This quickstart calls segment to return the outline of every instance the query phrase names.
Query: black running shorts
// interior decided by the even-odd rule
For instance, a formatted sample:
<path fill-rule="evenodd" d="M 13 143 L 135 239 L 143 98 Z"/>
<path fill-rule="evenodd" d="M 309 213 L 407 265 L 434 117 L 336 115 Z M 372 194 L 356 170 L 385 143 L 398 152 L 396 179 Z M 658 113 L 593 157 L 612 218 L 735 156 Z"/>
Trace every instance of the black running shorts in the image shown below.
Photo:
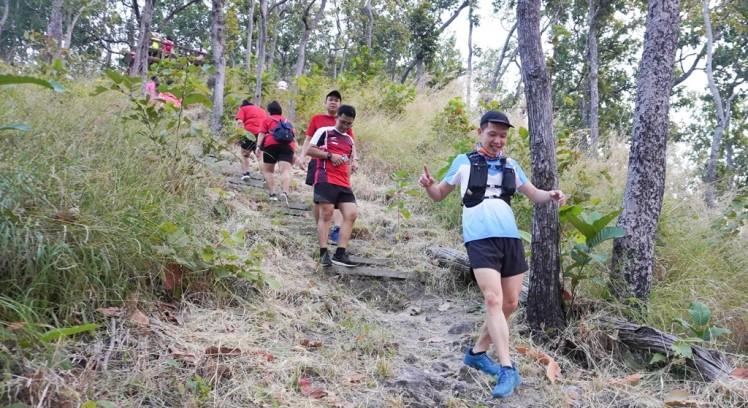
<path fill-rule="evenodd" d="M 256 150 L 257 145 L 255 141 L 253 141 L 246 137 L 242 137 L 239 141 L 240 147 L 244 150 L 246 150 L 252 152 Z"/>
<path fill-rule="evenodd" d="M 289 163 L 293 163 L 294 151 L 289 144 L 274 144 L 263 148 L 263 163 L 274 164 L 280 161 L 284 161 Z"/>
<path fill-rule="evenodd" d="M 318 183 L 314 185 L 314 204 L 326 203 L 333 204 L 336 209 L 340 203 L 356 203 L 355 196 L 350 188 L 328 183 Z"/>
<path fill-rule="evenodd" d="M 515 238 L 497 238 L 493 237 L 467 242 L 466 247 L 470 263 L 473 269 L 482 268 L 488 268 L 497 270 L 500 274 L 502 278 L 505 278 L 521 274 L 527 271 L 529 267 L 525 259 L 524 248 L 521 239 Z"/>

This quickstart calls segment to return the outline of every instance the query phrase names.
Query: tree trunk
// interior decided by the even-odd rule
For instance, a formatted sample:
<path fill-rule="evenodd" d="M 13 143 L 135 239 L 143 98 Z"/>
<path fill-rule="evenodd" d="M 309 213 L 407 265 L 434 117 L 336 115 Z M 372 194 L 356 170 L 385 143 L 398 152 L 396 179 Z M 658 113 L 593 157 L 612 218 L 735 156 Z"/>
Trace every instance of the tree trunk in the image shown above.
<path fill-rule="evenodd" d="M 611 275 L 612 292 L 621 300 L 626 300 L 633 296 L 642 300 L 646 299 L 651 289 L 655 236 L 662 204 L 665 185 L 666 157 L 669 117 L 669 99 L 671 92 L 675 55 L 679 32 L 679 0 L 649 0 L 647 19 L 637 90 L 637 98 L 634 115 L 627 181 L 623 201 L 623 210 L 617 225 L 625 229 L 626 237 L 614 239 Z"/>
<path fill-rule="evenodd" d="M 599 9 L 598 0 L 589 0 L 588 23 L 588 54 L 590 66 L 589 81 L 589 152 L 595 153 L 598 146 L 599 140 L 599 78 L 597 32 L 597 17 L 599 13 Z"/>
<path fill-rule="evenodd" d="M 214 133 L 220 132 L 222 124 L 224 91 L 225 71 L 225 56 L 224 52 L 225 36 L 225 27 L 224 0 L 212 0 L 212 18 L 211 33 L 212 63 L 216 70 L 214 76 L 213 103 L 213 107 L 211 128 Z"/>
<path fill-rule="evenodd" d="M 9 0 L 4 0 L 3 10 L 3 14 L 1 19 L 0 17 L 0 41 L 2 38 L 2 32 L 4 25 L 7 20 L 8 15 L 9 11 Z"/>
<path fill-rule="evenodd" d="M 471 1 L 469 6 L 468 15 L 469 24 L 468 39 L 468 54 L 467 59 L 466 82 L 466 104 L 469 108 L 471 106 L 472 98 L 471 92 L 472 84 L 472 67 L 473 47 L 473 43 L 472 39 L 474 23 L 473 16 L 473 2 Z"/>
<path fill-rule="evenodd" d="M 50 19 L 48 27 L 47 34 L 56 43 L 58 50 L 61 46 L 63 33 L 63 10 L 64 0 L 52 0 Z"/>
<path fill-rule="evenodd" d="M 557 169 L 555 138 L 552 125 L 551 81 L 542 48 L 540 30 L 540 0 L 519 0 L 517 6 L 519 53 L 522 67 L 521 72 L 525 87 L 525 95 L 527 103 L 532 169 L 532 183 L 540 189 L 549 190 L 555 189 L 557 185 L 556 175 Z M 532 256 L 531 260 L 532 270 L 527 308 L 527 321 L 536 333 L 549 333 L 549 329 L 554 330 L 550 335 L 556 336 L 566 325 L 561 296 L 562 284 L 560 280 L 559 235 L 558 209 L 555 203 L 533 205 Z"/>
<path fill-rule="evenodd" d="M 66 31 L 63 44 L 65 48 L 70 49 L 72 40 L 73 31 L 79 19 L 86 8 L 86 6 L 82 6 L 76 13 L 69 22 Z"/>
<path fill-rule="evenodd" d="M 148 58 L 148 48 L 150 40 L 151 27 L 155 0 L 145 0 L 145 4 L 141 14 L 140 12 L 140 30 L 138 42 L 138 48 L 135 57 L 133 68 L 131 75 L 134 76 L 141 76 L 143 84 L 145 84 L 149 65 Z M 143 87 L 143 92 L 145 92 L 145 87 Z"/>
<path fill-rule="evenodd" d="M 717 124 L 713 134 L 708 162 L 704 179 L 706 185 L 705 202 L 710 208 L 714 208 L 716 173 L 716 167 L 719 156 L 721 143 L 728 126 L 727 114 L 719 91 L 715 83 L 712 66 L 713 62 L 713 46 L 714 40 L 711 23 L 709 4 L 709 0 L 702 0 L 702 5 L 705 29 L 707 40 L 706 46 L 707 50 L 706 57 L 707 55 L 705 71 L 707 75 L 708 87 L 710 91 L 714 102 Z"/>
<path fill-rule="evenodd" d="M 366 0 L 366 6 L 365 4 L 368 20 L 367 27 L 366 46 L 371 53 L 374 22 L 374 18 L 371 5 L 371 0 Z"/>
<path fill-rule="evenodd" d="M 499 57 L 499 59 L 493 73 L 490 88 L 490 98 L 493 99 L 496 95 L 496 91 L 498 84 L 507 68 L 516 55 L 517 49 L 514 50 L 513 56 L 510 60 L 502 70 L 502 67 L 510 41 L 514 32 L 517 28 L 519 22 L 515 22 L 511 28 L 508 34 Z"/>
<path fill-rule="evenodd" d="M 294 77 L 300 77 L 303 73 L 305 62 L 305 53 L 307 44 L 312 30 L 314 30 L 320 20 L 324 14 L 327 0 L 322 0 L 319 8 L 312 20 L 309 22 L 309 14 L 316 0 L 312 0 L 302 16 L 303 28 L 299 42 L 298 55 L 294 73 Z"/>
<path fill-rule="evenodd" d="M 250 5 L 249 12 L 249 18 L 247 30 L 246 50 L 245 59 L 247 69 L 250 69 L 251 65 L 252 45 L 252 39 L 254 27 L 254 18 L 255 0 L 249 0 Z"/>
<path fill-rule="evenodd" d="M 261 105 L 262 90 L 262 79 L 264 70 L 265 50 L 267 36 L 268 0 L 259 0 L 260 6 L 260 14 L 259 18 L 260 26 L 260 36 L 258 40 L 257 58 L 256 87 L 254 97 L 254 103 L 257 105 Z"/>

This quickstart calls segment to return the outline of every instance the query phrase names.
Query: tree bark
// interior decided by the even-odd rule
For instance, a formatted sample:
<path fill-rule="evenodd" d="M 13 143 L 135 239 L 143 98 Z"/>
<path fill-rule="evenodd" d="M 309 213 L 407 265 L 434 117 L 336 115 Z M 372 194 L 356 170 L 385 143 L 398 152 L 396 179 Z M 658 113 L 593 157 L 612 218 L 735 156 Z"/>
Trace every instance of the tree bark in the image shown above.
<path fill-rule="evenodd" d="M 367 27 L 366 45 L 368 50 L 371 51 L 372 46 L 372 42 L 374 22 L 374 18 L 371 5 L 371 0 L 366 0 L 366 4 L 365 6 L 368 20 Z"/>
<path fill-rule="evenodd" d="M 720 93 L 715 83 L 713 72 L 713 56 L 714 40 L 711 23 L 709 4 L 709 0 L 702 0 L 702 7 L 705 29 L 705 33 L 707 38 L 706 47 L 706 64 L 705 71 L 707 75 L 708 87 L 711 93 L 714 103 L 717 125 L 714 131 L 711 143 L 710 153 L 705 174 L 704 181 L 706 185 L 705 198 L 706 205 L 712 208 L 715 206 L 715 193 L 716 169 L 717 161 L 719 157 L 721 142 L 729 124 L 728 114 L 730 110 L 728 109 L 726 113 Z"/>
<path fill-rule="evenodd" d="M 551 79 L 547 68 L 541 42 L 540 27 L 540 0 L 519 0 L 517 6 L 519 52 L 521 63 L 521 75 L 525 85 L 525 95 L 527 103 L 532 169 L 532 183 L 540 189 L 549 190 L 555 189 L 557 185 L 557 166 L 554 135 L 552 123 Z M 559 235 L 558 210 L 555 203 L 534 204 L 533 211 L 532 256 L 531 260 L 532 270 L 527 308 L 527 320 L 534 332 L 556 335 L 566 326 L 561 294 L 562 284 L 560 280 Z"/>
<path fill-rule="evenodd" d="M 138 42 L 138 48 L 135 57 L 133 68 L 131 75 L 141 77 L 143 84 L 145 84 L 149 65 L 148 58 L 148 48 L 150 40 L 151 27 L 155 0 L 145 0 L 145 4 L 140 16 L 140 30 Z M 143 87 L 143 92 L 145 92 L 145 87 Z"/>
<path fill-rule="evenodd" d="M 212 18 L 211 33 L 212 63 L 216 70 L 214 76 L 213 101 L 213 107 L 211 128 L 214 133 L 221 131 L 223 113 L 224 109 L 223 102 L 224 97 L 225 65 L 226 63 L 224 51 L 225 37 L 225 25 L 224 0 L 212 0 Z"/>
<path fill-rule="evenodd" d="M 599 138 L 599 70 L 598 64 L 597 23 L 597 17 L 599 13 L 600 7 L 597 0 L 589 0 L 588 21 L 588 49 L 589 65 L 590 71 L 588 80 L 589 86 L 589 152 L 595 153 L 598 146 Z"/>
<path fill-rule="evenodd" d="M 623 202 L 623 210 L 617 225 L 625 229 L 626 237 L 614 239 L 612 259 L 611 284 L 613 293 L 621 300 L 627 300 L 633 296 L 644 301 L 650 292 L 654 254 L 655 235 L 661 210 L 665 185 L 666 161 L 666 150 L 669 120 L 669 99 L 671 92 L 675 55 L 679 32 L 679 0 L 650 0 L 648 4 L 647 20 L 642 57 L 640 64 L 627 179 Z"/>
<path fill-rule="evenodd" d="M 672 347 L 675 342 L 682 340 L 676 336 L 650 327 L 613 319 L 605 319 L 600 323 L 609 330 L 614 332 L 617 339 L 629 347 L 650 352 L 655 352 L 670 356 L 673 352 Z M 692 357 L 687 360 L 688 365 L 694 368 L 708 381 L 712 381 L 729 377 L 733 366 L 717 351 L 691 343 Z"/>
<path fill-rule="evenodd" d="M 316 27 L 318 23 L 324 14 L 327 0 L 322 0 L 318 10 L 310 22 L 309 18 L 309 14 L 316 0 L 312 0 L 306 8 L 302 17 L 303 27 L 299 42 L 298 54 L 294 73 L 294 77 L 300 77 L 303 73 L 305 62 L 305 53 L 308 41 L 311 33 Z"/>
<path fill-rule="evenodd" d="M 250 5 L 249 12 L 249 18 L 247 30 L 246 49 L 245 60 L 246 66 L 249 70 L 251 66 L 251 61 L 252 39 L 254 27 L 254 18 L 255 0 L 249 0 Z"/>
<path fill-rule="evenodd" d="M 509 63 L 502 69 L 503 64 L 509 44 L 514 32 L 517 28 L 519 22 L 515 22 L 508 33 L 500 54 L 499 59 L 493 73 L 491 82 L 490 87 L 490 97 L 493 98 L 496 96 L 496 91 L 499 82 L 510 63 Z M 515 49 L 512 57 L 509 61 L 513 60 L 517 53 L 517 49 Z"/>
<path fill-rule="evenodd" d="M 48 36 L 55 41 L 58 49 L 61 47 L 63 32 L 63 8 L 64 0 L 53 0 L 52 2 L 50 18 L 47 33 Z"/>
<path fill-rule="evenodd" d="M 260 14 L 259 18 L 260 26 L 260 35 L 258 39 L 257 57 L 256 86 L 254 97 L 254 104 L 261 105 L 262 87 L 262 78 L 264 70 L 265 53 L 265 49 L 267 37 L 268 0 L 259 0 L 260 6 Z"/>
<path fill-rule="evenodd" d="M 3 10 L 3 14 L 1 19 L 0 17 L 0 41 L 2 38 L 2 32 L 4 25 L 7 20 L 8 15 L 9 11 L 9 0 L 4 0 Z"/>
<path fill-rule="evenodd" d="M 64 38 L 64 47 L 70 49 L 72 40 L 73 31 L 80 17 L 87 7 L 84 5 L 79 9 L 69 22 L 66 31 Z"/>

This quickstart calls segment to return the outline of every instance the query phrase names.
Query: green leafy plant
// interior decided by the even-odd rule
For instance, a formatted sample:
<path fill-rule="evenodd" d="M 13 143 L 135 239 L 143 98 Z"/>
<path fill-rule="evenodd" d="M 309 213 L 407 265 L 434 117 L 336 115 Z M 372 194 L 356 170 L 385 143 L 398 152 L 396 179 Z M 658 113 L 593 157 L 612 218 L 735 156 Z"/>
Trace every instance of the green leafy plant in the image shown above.
<path fill-rule="evenodd" d="M 65 88 L 55 80 L 49 80 L 49 81 L 39 78 L 31 76 L 21 76 L 9 74 L 0 75 L 0 87 L 8 85 L 31 84 L 41 86 L 53 90 L 58 93 L 63 93 L 67 92 Z M 0 131 L 5 130 L 9 130 L 28 131 L 32 129 L 29 125 L 19 122 L 8 124 L 0 124 Z"/>
<path fill-rule="evenodd" d="M 397 228 L 399 233 L 401 218 L 406 221 L 410 220 L 411 215 L 410 211 L 406 208 L 406 200 L 407 196 L 419 197 L 418 190 L 413 188 L 413 179 L 408 176 L 408 170 L 400 170 L 390 174 L 393 180 L 393 184 L 390 189 L 385 192 L 385 196 L 388 201 L 388 210 L 397 210 Z"/>
<path fill-rule="evenodd" d="M 564 277 L 570 279 L 572 300 L 569 309 L 573 309 L 576 290 L 580 283 L 588 280 L 604 288 L 606 284 L 603 278 L 586 268 L 592 263 L 604 265 L 609 255 L 604 252 L 595 251 L 596 247 L 608 240 L 625 236 L 625 229 L 618 227 L 612 227 L 606 226 L 620 214 L 622 210 L 617 210 L 604 215 L 595 211 L 589 212 L 585 211 L 581 205 L 573 205 L 560 208 L 560 221 L 570 223 L 576 230 L 571 239 L 572 248 L 564 254 L 572 259 L 573 263 L 565 268 Z"/>
<path fill-rule="evenodd" d="M 674 342 L 671 348 L 675 355 L 682 358 L 692 358 L 693 350 L 691 344 L 711 341 L 720 336 L 729 334 L 731 330 L 711 325 L 712 313 L 706 304 L 698 301 L 692 301 L 687 312 L 689 317 L 688 320 L 681 318 L 673 319 L 673 323 L 675 323 L 685 330 L 686 338 Z"/>

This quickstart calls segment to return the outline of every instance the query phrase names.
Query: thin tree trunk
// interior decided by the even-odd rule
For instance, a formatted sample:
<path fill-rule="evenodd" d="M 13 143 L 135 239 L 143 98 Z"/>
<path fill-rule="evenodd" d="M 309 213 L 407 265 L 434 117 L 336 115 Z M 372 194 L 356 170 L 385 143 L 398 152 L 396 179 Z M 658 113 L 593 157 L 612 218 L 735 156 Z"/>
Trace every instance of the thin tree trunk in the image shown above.
<path fill-rule="evenodd" d="M 216 70 L 214 76 L 213 101 L 213 107 L 211 128 L 214 133 L 218 133 L 221 129 L 222 124 L 224 91 L 225 73 L 225 64 L 226 64 L 224 51 L 225 37 L 225 25 L 224 0 L 212 0 L 212 18 L 211 33 L 212 63 Z"/>
<path fill-rule="evenodd" d="M 727 117 L 720 93 L 715 83 L 713 72 L 713 46 L 714 40 L 711 23 L 709 4 L 709 0 L 702 0 L 702 7 L 705 29 L 707 40 L 706 46 L 707 50 L 705 71 L 707 75 L 708 87 L 712 96 L 716 113 L 717 125 L 714 131 L 711 143 L 710 153 L 704 179 L 706 186 L 705 199 L 706 205 L 712 208 L 715 206 L 715 195 L 716 167 L 719 156 L 721 143 L 728 124 Z"/>
<path fill-rule="evenodd" d="M 277 41 L 280 34 L 275 30 L 271 30 L 274 32 L 270 36 L 270 47 L 266 50 L 267 54 L 265 70 L 270 71 L 274 66 L 275 53 L 277 48 Z"/>
<path fill-rule="evenodd" d="M 148 58 L 148 49 L 150 38 L 152 19 L 155 0 L 145 0 L 145 4 L 141 14 L 140 12 L 140 30 L 138 42 L 138 48 L 136 54 L 131 76 L 140 76 L 144 85 L 146 83 L 147 73 L 149 65 Z M 143 87 L 143 92 L 145 92 L 145 87 Z"/>
<path fill-rule="evenodd" d="M 515 22 L 508 33 L 500 54 L 499 59 L 493 73 L 492 79 L 490 87 L 490 92 L 491 98 L 495 97 L 498 84 L 510 63 L 509 63 L 502 69 L 502 67 L 509 44 L 514 32 L 517 28 L 519 22 Z M 515 49 L 513 55 L 516 55 L 517 49 Z M 514 59 L 511 57 L 510 61 Z"/>
<path fill-rule="evenodd" d="M 626 236 L 614 240 L 612 258 L 611 289 L 620 300 L 628 300 L 633 296 L 644 301 L 650 293 L 654 255 L 655 235 L 661 210 L 665 185 L 666 163 L 666 153 L 669 119 L 669 98 L 672 90 L 674 62 L 679 33 L 679 0 L 649 0 L 646 27 L 644 38 L 643 52 L 638 71 L 637 97 L 634 115 L 627 180 L 623 201 L 623 210 L 617 225 L 625 229 Z"/>
<path fill-rule="evenodd" d="M 246 58 L 246 66 L 248 69 L 251 67 L 252 43 L 252 39 L 254 27 L 254 18 L 255 0 L 249 0 L 250 4 L 249 13 L 249 18 L 247 30 L 246 51 L 245 60 Z"/>
<path fill-rule="evenodd" d="M 472 98 L 471 92 L 472 84 L 472 68 L 473 46 L 473 41 L 472 39 L 474 23 L 473 16 L 473 2 L 471 1 L 469 6 L 468 17 L 469 22 L 468 41 L 468 52 L 467 63 L 466 80 L 467 84 L 466 89 L 466 103 L 469 108 L 471 106 Z"/>
<path fill-rule="evenodd" d="M 555 144 L 555 137 L 552 124 L 552 115 L 551 82 L 542 47 L 540 29 L 540 0 L 519 0 L 517 5 L 518 39 L 522 78 L 525 85 L 525 95 L 527 103 L 532 169 L 532 183 L 540 189 L 551 190 L 557 187 L 557 166 Z M 566 325 L 561 296 L 562 284 L 560 280 L 559 233 L 558 209 L 555 203 L 533 205 L 533 219 L 532 250 L 530 284 L 527 307 L 527 319 L 530 326 L 536 333 L 547 333 L 552 329 L 555 337 Z"/>
<path fill-rule="evenodd" d="M 71 47 L 73 31 L 79 19 L 86 8 L 86 6 L 82 6 L 73 17 L 68 24 L 65 35 L 63 45 L 64 43 L 64 47 L 70 49 Z"/>
<path fill-rule="evenodd" d="M 311 0 L 302 17 L 302 21 L 304 25 L 299 42 L 298 54 L 294 73 L 294 77 L 300 77 L 303 73 L 305 62 L 305 53 L 308 41 L 312 30 L 314 30 L 324 14 L 327 0 L 322 0 L 319 8 L 312 20 L 309 22 L 309 14 L 316 0 Z"/>
<path fill-rule="evenodd" d="M 262 78 L 264 70 L 265 53 L 265 49 L 267 37 L 268 0 L 259 0 L 260 4 L 260 36 L 258 40 L 257 58 L 256 87 L 254 97 L 254 103 L 261 106 L 262 88 Z"/>
<path fill-rule="evenodd" d="M 365 4 L 368 20 L 367 27 L 366 46 L 371 53 L 374 22 L 374 18 L 371 5 L 371 0 L 366 0 L 366 6 Z"/>
<path fill-rule="evenodd" d="M 3 14 L 1 19 L 0 17 L 0 41 L 2 38 L 2 32 L 4 25 L 7 20 L 7 19 L 9 12 L 9 0 L 4 0 L 3 10 Z"/>
<path fill-rule="evenodd" d="M 588 23 L 588 55 L 590 64 L 589 83 L 589 151 L 595 154 L 599 141 L 599 82 L 598 52 L 597 35 L 597 17 L 599 13 L 598 0 L 589 0 Z"/>

